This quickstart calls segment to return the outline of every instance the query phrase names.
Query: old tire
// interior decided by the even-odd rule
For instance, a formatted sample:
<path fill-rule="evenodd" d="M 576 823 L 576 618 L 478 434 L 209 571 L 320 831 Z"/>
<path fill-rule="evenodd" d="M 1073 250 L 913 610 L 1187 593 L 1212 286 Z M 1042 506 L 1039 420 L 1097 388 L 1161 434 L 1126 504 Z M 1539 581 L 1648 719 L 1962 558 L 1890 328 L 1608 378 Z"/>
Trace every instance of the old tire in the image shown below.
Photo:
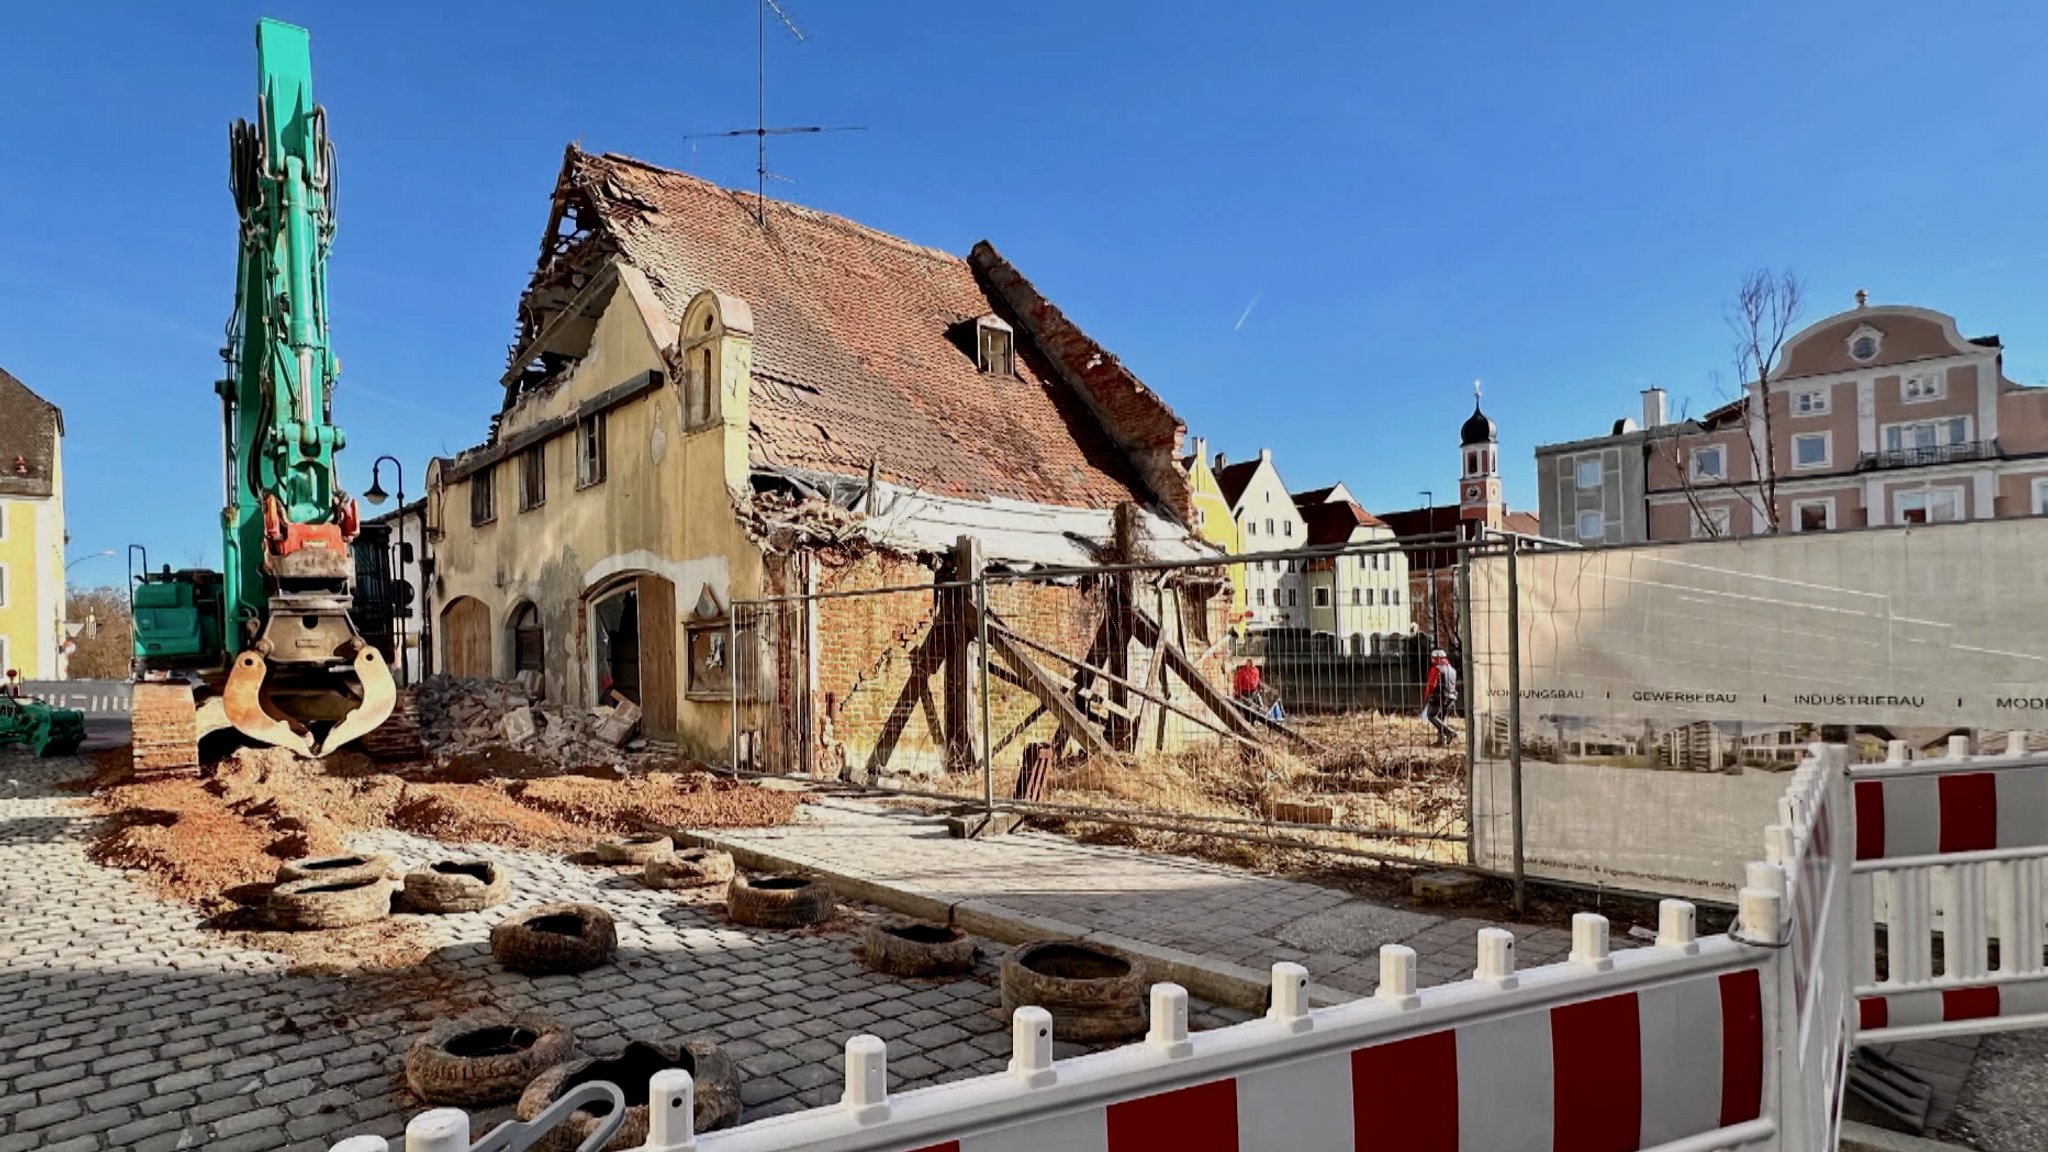
<path fill-rule="evenodd" d="M 428 913 L 459 913 L 480 911 L 504 903 L 510 895 L 509 880 L 497 865 L 488 861 L 447 859 L 436 861 L 406 874 L 402 891 L 402 901 L 408 909 Z"/>
<path fill-rule="evenodd" d="M 675 848 L 670 836 L 659 834 L 642 834 L 607 838 L 595 844 L 594 851 L 599 860 L 612 864 L 644 864 L 651 860 L 670 856 Z"/>
<path fill-rule="evenodd" d="M 272 926 L 285 930 L 312 930 L 344 927 L 383 918 L 389 914 L 393 885 L 385 879 L 361 877 L 344 880 L 323 878 L 290 881 L 277 885 L 268 896 L 265 909 Z"/>
<path fill-rule="evenodd" d="M 676 851 L 673 855 L 648 860 L 643 868 L 642 881 L 647 887 L 661 889 L 692 887 L 729 882 L 735 874 L 734 861 L 729 853 L 709 848 L 691 848 Z"/>
<path fill-rule="evenodd" d="M 794 928 L 819 923 L 830 918 L 837 908 L 833 891 L 824 882 L 793 876 L 735 877 L 728 886 L 728 915 L 734 922 L 748 926 L 774 928 Z"/>
<path fill-rule="evenodd" d="M 514 1101 L 532 1080 L 548 1068 L 568 1060 L 573 1053 L 573 1040 L 567 1028 L 540 1015 L 489 1012 L 443 1021 L 418 1037 L 405 1053 L 404 1067 L 407 1084 L 424 1102 L 439 1105 L 477 1107 Z"/>
<path fill-rule="evenodd" d="M 881 973 L 903 976 L 932 976 L 964 973 L 972 969 L 975 958 L 975 947 L 971 939 L 958 928 L 912 920 L 897 919 L 868 924 L 863 932 L 862 959 L 867 968 Z"/>
<path fill-rule="evenodd" d="M 276 879 L 280 883 L 311 879 L 321 879 L 336 882 L 359 879 L 385 879 L 394 865 L 393 856 L 383 853 L 371 854 L 348 854 L 320 857 L 309 857 L 287 862 L 279 866 Z"/>
<path fill-rule="evenodd" d="M 694 1126 L 698 1133 L 736 1125 L 741 1110 L 739 1066 L 709 1041 L 693 1041 L 676 1048 L 632 1041 L 615 1057 L 579 1057 L 543 1071 L 520 1095 L 515 1115 L 528 1121 L 573 1087 L 591 1081 L 607 1081 L 621 1088 L 628 1104 L 625 1121 L 604 1149 L 621 1151 L 643 1147 L 648 1135 L 648 1082 L 655 1072 L 674 1067 L 690 1071 L 695 1082 Z M 546 1134 L 533 1147 L 540 1152 L 571 1152 L 594 1132 L 602 1114 L 585 1110 L 575 1113 Z"/>
<path fill-rule="evenodd" d="M 492 952 L 502 964 L 513 971 L 535 975 L 583 972 L 612 960 L 617 948 L 616 928 L 611 915 L 596 906 L 560 902 L 518 913 L 494 927 L 490 937 Z"/>
<path fill-rule="evenodd" d="M 1145 978 L 1141 963 L 1134 957 L 1098 945 L 1072 940 L 1049 940 L 1018 945 L 1006 955 L 1001 969 L 1002 1001 L 1006 1017 L 1025 1005 L 1046 1009 L 1054 1019 L 1054 1039 L 1087 1043 L 1127 1039 L 1145 1032 L 1148 1024 L 1144 1008 Z"/>

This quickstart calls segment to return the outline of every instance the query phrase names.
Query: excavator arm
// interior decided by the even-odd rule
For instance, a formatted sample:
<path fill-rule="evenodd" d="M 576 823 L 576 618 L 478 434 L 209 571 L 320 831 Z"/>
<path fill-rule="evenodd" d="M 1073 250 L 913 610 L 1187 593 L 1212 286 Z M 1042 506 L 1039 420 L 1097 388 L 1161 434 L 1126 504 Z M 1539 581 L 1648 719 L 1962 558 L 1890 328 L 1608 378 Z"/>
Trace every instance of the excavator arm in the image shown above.
<path fill-rule="evenodd" d="M 313 100 L 308 33 L 299 27 L 265 18 L 257 29 L 259 76 L 257 119 L 230 127 L 230 183 L 240 224 L 236 302 L 223 355 L 227 370 L 218 386 L 222 406 L 226 505 L 223 513 L 226 638 L 234 653 L 222 699 L 227 720 L 249 737 L 312 756 L 331 752 L 383 723 L 395 705 L 395 684 L 381 654 L 360 635 L 351 618 L 357 508 L 337 482 L 335 458 L 346 438 L 331 418 L 331 395 L 340 368 L 329 343 L 325 268 L 335 228 L 336 172 L 323 109 Z"/>

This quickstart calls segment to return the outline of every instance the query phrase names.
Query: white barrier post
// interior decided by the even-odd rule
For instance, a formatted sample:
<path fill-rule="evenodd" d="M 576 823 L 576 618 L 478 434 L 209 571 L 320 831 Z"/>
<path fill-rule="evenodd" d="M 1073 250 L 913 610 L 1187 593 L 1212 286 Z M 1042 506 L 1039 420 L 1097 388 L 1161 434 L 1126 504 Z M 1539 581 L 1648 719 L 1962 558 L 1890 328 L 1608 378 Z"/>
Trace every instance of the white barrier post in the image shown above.
<path fill-rule="evenodd" d="M 1966 760 L 1972 758 L 1972 744 L 1970 736 L 1957 734 L 1949 736 L 1947 750 L 1947 758 L 1955 760 Z"/>
<path fill-rule="evenodd" d="M 1895 739 L 1888 742 L 1886 763 L 1896 764 L 1907 762 L 1910 758 L 1910 744 L 1904 740 Z"/>
<path fill-rule="evenodd" d="M 466 1112 L 455 1108 L 438 1108 L 426 1112 L 414 1118 L 407 1126 L 405 1132 L 405 1152 L 469 1152 L 470 1124 Z"/>
<path fill-rule="evenodd" d="M 1783 944 L 1781 919 L 1782 911 L 1782 897 L 1777 891 L 1746 887 L 1739 892 L 1739 910 L 1738 914 L 1742 937 L 1750 943 L 1769 945 Z"/>
<path fill-rule="evenodd" d="M 1763 889 L 1782 895 L 1786 889 L 1784 872 L 1777 864 L 1766 861 L 1751 861 L 1746 866 L 1743 887 Z"/>
<path fill-rule="evenodd" d="M 1150 1024 L 1146 1043 L 1172 1060 L 1192 1055 L 1193 1048 L 1188 1029 L 1188 993 L 1181 985 L 1169 982 L 1152 985 L 1150 993 Z"/>
<path fill-rule="evenodd" d="M 1691 902 L 1675 899 L 1663 899 L 1659 905 L 1659 923 L 1656 947 L 1680 951 L 1686 954 L 1696 954 L 1699 949 L 1696 932 L 1696 908 Z"/>
<path fill-rule="evenodd" d="M 2015 730 L 2007 733 L 2007 740 L 2005 754 L 2012 757 L 2022 756 L 2027 754 L 2028 733 L 2023 730 Z"/>
<path fill-rule="evenodd" d="M 1379 984 L 1374 996 L 1378 999 L 1395 1002 L 1400 1009 L 1405 1010 L 1417 1008 L 1421 1002 L 1417 993 L 1417 955 L 1413 948 L 1404 945 L 1390 944 L 1381 946 L 1379 953 L 1380 965 Z"/>
<path fill-rule="evenodd" d="M 1589 966 L 1597 970 L 1605 971 L 1613 969 L 1613 961 L 1610 955 L 1609 922 L 1605 916 L 1595 913 L 1575 913 L 1572 921 L 1573 943 L 1569 958 L 1572 963 Z"/>
<path fill-rule="evenodd" d="M 1518 986 L 1518 979 L 1515 975 L 1514 938 L 1511 932 L 1502 928 L 1489 927 L 1478 930 L 1477 966 L 1474 973 L 1474 979 L 1491 984 L 1502 991 Z"/>
<path fill-rule="evenodd" d="M 694 1137 L 694 1080 L 690 1073 L 681 1069 L 665 1069 L 652 1074 L 649 1089 L 649 1136 L 643 1152 L 694 1152 L 697 1146 Z"/>
<path fill-rule="evenodd" d="M 1055 1083 L 1057 1076 L 1052 1054 L 1052 1016 L 1039 1006 L 1019 1007 L 1013 1015 L 1013 1055 L 1007 1069 L 1033 1088 L 1048 1086 Z"/>
<path fill-rule="evenodd" d="M 891 1110 L 887 1091 L 886 1042 L 878 1036 L 863 1034 L 848 1039 L 845 1048 L 845 1063 L 843 1107 L 854 1115 L 856 1122 L 863 1125 L 876 1123 L 887 1118 Z"/>
<path fill-rule="evenodd" d="M 329 1152 L 389 1152 L 389 1142 L 383 1138 L 375 1136 L 356 1136 L 347 1138 L 332 1146 Z"/>
<path fill-rule="evenodd" d="M 1278 1022 L 1290 1032 L 1297 1034 L 1309 1031 L 1313 1026 L 1307 996 L 1308 974 L 1306 968 L 1296 963 L 1278 962 L 1271 967 L 1271 1006 L 1267 1014 L 1268 1019 Z"/>

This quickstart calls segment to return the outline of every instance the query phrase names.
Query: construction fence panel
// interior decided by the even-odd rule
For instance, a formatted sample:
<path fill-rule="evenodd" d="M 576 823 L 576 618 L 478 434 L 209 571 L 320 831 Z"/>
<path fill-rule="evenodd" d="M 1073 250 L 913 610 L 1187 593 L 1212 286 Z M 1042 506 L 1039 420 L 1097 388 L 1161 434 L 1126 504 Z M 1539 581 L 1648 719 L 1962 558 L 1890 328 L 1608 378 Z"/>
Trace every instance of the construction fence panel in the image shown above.
<path fill-rule="evenodd" d="M 1007 1071 L 899 1094 L 888 1092 L 888 1043 L 868 1034 L 845 1041 L 841 1103 L 701 1134 L 691 1131 L 693 1081 L 681 1070 L 660 1071 L 649 1084 L 650 1152 L 1007 1152 L 1049 1148 L 1118 1152 L 1171 1148 L 1202 1152 L 1332 1152 L 1547 1149 L 1695 1152 L 1741 1149 L 1816 1152 L 1834 1148 L 1841 1105 L 1847 950 L 1834 944 L 1846 922 L 1841 844 L 1853 835 L 1840 750 L 1818 749 L 1788 781 L 1762 859 L 1747 865 L 1739 919 L 1727 935 L 1697 938 L 1692 904 L 1665 900 L 1653 944 L 1612 953 L 1607 919 L 1585 912 L 1573 919 L 1573 951 L 1564 963 L 1518 971 L 1509 931 L 1479 929 L 1470 980 L 1419 989 L 1414 950 L 1395 944 L 1380 949 L 1381 983 L 1374 997 L 1310 1010 L 1308 969 L 1285 960 L 1272 966 L 1271 1008 L 1261 1020 L 1191 1033 L 1186 991 L 1170 983 L 1150 988 L 1150 1031 L 1141 1043 L 1055 1061 L 1056 1019 L 1039 1007 L 1014 1012 Z M 407 1152 L 468 1150 L 469 1118 L 445 1108 L 416 1118 L 407 1130 Z M 509 1128 L 477 1147 L 527 1147 L 539 1133 Z M 334 1152 L 388 1152 L 380 1137 L 353 1137 Z"/>
<path fill-rule="evenodd" d="M 2048 520 L 2003 520 L 1618 548 L 1535 548 L 1470 561 L 1475 862 L 1508 873 L 1520 844 L 1529 876 L 1728 900 L 1740 882 L 1753 828 L 1773 820 L 1786 774 L 1809 741 L 1843 743 L 1857 763 L 1880 761 L 1895 738 L 1926 754 L 1963 735 L 1978 753 L 2003 748 L 2008 730 L 2048 728 L 2039 670 L 2048 659 L 2048 581 L 2040 580 L 2038 557 L 2048 550 Z"/>
<path fill-rule="evenodd" d="M 2029 752 L 2027 735 L 2014 732 L 2003 752 L 1976 756 L 1963 736 L 1942 756 L 1914 760 L 1905 741 L 1894 743 L 1889 762 L 1852 767 L 1855 819 L 1853 896 L 1860 910 L 1853 979 L 1861 1038 L 1871 1043 L 2048 1025 L 2048 963 L 2044 963 L 2043 937 L 2048 918 L 2042 871 L 2048 867 L 2048 753 Z"/>

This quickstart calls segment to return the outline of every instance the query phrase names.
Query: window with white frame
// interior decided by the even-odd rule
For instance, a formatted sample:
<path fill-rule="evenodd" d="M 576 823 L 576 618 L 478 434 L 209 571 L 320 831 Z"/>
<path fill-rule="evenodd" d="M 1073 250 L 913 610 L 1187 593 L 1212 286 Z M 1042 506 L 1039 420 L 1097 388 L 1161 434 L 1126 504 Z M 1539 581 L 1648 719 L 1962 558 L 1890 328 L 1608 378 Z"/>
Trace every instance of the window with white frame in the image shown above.
<path fill-rule="evenodd" d="M 1906 376 L 1901 384 L 1901 400 L 1907 402 L 1919 402 L 1939 399 L 1946 395 L 1945 373 L 1931 372 Z"/>
<path fill-rule="evenodd" d="M 2032 514 L 2038 516 L 2048 515 L 2048 477 L 2035 477 L 2032 482 L 2032 499 L 2031 504 Z"/>
<path fill-rule="evenodd" d="M 1400 589 L 1397 588 L 1392 591 L 1392 601 L 1394 606 L 1399 606 L 1402 602 L 1402 594 Z"/>
<path fill-rule="evenodd" d="M 1326 587 L 1317 587 L 1312 590 L 1314 607 L 1326 608 L 1331 606 L 1331 590 Z"/>
<path fill-rule="evenodd" d="M 1959 521 L 1963 519 L 1963 496 L 1961 487 L 1931 487 L 1895 493 L 1894 500 L 1895 521 L 1903 524 L 1916 524 Z"/>
<path fill-rule="evenodd" d="M 9 638 L 0 634 L 0 675 L 4 675 L 4 669 L 12 666 L 9 660 Z"/>
<path fill-rule="evenodd" d="M 1293 523 L 1291 521 L 1282 523 L 1282 535 L 1290 537 L 1293 535 L 1292 531 Z"/>
<path fill-rule="evenodd" d="M 1254 520 L 1248 520 L 1246 524 L 1246 529 L 1247 535 L 1254 536 L 1258 535 L 1258 523 Z"/>
<path fill-rule="evenodd" d="M 1792 455 L 1792 467 L 1796 469 L 1826 468 L 1831 462 L 1831 435 L 1825 432 L 1795 434 L 1791 439 Z"/>
<path fill-rule="evenodd" d="M 1265 519 L 1265 534 L 1271 536 L 1275 534 L 1275 521 L 1271 518 Z"/>
<path fill-rule="evenodd" d="M 8 600 L 8 567 L 4 564 L 0 564 L 0 607 L 6 607 Z M 4 662 L 0 662 L 0 670 L 4 670 Z"/>
<path fill-rule="evenodd" d="M 1263 588 L 1255 589 L 1255 602 L 1260 607 L 1265 607 L 1267 602 L 1267 590 Z"/>
<path fill-rule="evenodd" d="M 1722 445 L 1702 445 L 1692 449 L 1690 453 L 1690 472 L 1693 479 L 1727 479 L 1726 448 Z"/>
<path fill-rule="evenodd" d="M 1827 414 L 1830 409 L 1830 394 L 1827 388 L 1804 389 L 1793 393 L 1791 406 L 1793 414 L 1797 416 L 1810 416 Z"/>
<path fill-rule="evenodd" d="M 1598 539 L 1604 537 L 1605 529 L 1605 520 L 1602 512 L 1594 510 L 1577 513 L 1575 528 L 1578 539 Z"/>
<path fill-rule="evenodd" d="M 1696 510 L 1692 527 L 1693 538 L 1707 538 L 1726 537 L 1731 535 L 1731 508 L 1725 505 L 1717 505 Z"/>
<path fill-rule="evenodd" d="M 1966 443 L 1970 438 L 1971 420 L 1966 415 L 1941 419 L 1920 421 L 1888 425 L 1883 429 L 1884 446 L 1887 451 L 1896 451 L 1935 448 Z"/>
<path fill-rule="evenodd" d="M 1592 490 L 1601 487 L 1603 476 L 1602 458 L 1597 453 L 1576 457 L 1574 464 L 1575 485 L 1580 490 Z"/>
<path fill-rule="evenodd" d="M 1362 603 L 1362 590 L 1354 587 L 1351 591 L 1351 602 L 1353 606 L 1360 606 Z M 2039 491 L 2048 492 L 2048 488 L 2044 488 Z"/>
<path fill-rule="evenodd" d="M 1826 531 L 1834 528 L 1834 499 L 1830 497 L 1794 501 L 1792 505 L 1792 530 L 1796 532 Z"/>
<path fill-rule="evenodd" d="M 1286 603 L 1288 607 L 1293 607 L 1298 606 L 1298 591 L 1294 588 L 1288 588 L 1286 591 Z"/>

